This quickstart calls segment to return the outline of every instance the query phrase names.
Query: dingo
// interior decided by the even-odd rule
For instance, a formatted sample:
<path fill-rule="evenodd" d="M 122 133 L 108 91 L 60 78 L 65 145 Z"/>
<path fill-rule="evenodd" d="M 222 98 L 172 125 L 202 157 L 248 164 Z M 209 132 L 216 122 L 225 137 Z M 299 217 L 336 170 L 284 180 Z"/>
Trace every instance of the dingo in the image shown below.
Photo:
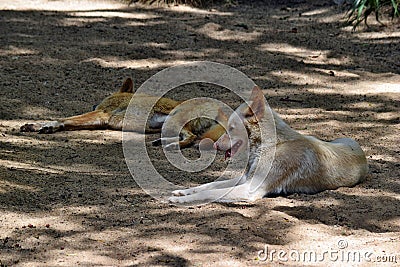
<path fill-rule="evenodd" d="M 28 123 L 20 127 L 20 131 L 25 132 L 53 133 L 58 131 L 107 129 L 122 130 L 123 126 L 123 120 L 127 109 L 132 97 L 141 99 L 135 103 L 141 106 L 137 107 L 139 111 L 152 104 L 156 103 L 153 107 L 145 129 L 145 133 L 153 133 L 160 132 L 163 124 L 170 112 L 182 102 L 166 98 L 160 98 L 144 94 L 134 94 L 132 80 L 128 77 L 119 91 L 106 98 L 96 107 L 94 111 L 71 117 L 43 123 Z M 182 148 L 190 146 L 195 140 L 206 138 L 211 138 L 214 142 L 225 132 L 224 128 L 210 119 L 201 119 L 200 123 L 190 122 L 182 128 L 179 146 Z M 131 131 L 144 132 L 133 121 Z M 176 116 L 183 116 L 182 112 L 175 112 Z M 133 115 L 130 119 L 134 119 Z"/>
<path fill-rule="evenodd" d="M 259 161 L 262 153 L 269 153 L 267 146 L 262 145 L 261 134 L 259 125 L 261 121 L 266 120 L 266 106 L 263 93 L 259 88 L 255 87 L 250 98 L 250 107 L 244 104 L 238 107 L 235 112 L 229 119 L 226 133 L 215 142 L 214 148 L 225 151 L 225 157 L 231 157 L 243 151 L 245 146 L 249 145 L 249 160 L 244 175 L 230 180 L 218 181 L 183 190 L 176 190 L 168 200 L 173 203 L 183 203 L 211 201 L 218 202 L 253 201 L 269 195 L 297 193 L 315 193 L 325 190 L 343 187 L 351 187 L 364 180 L 368 170 L 366 158 L 364 153 L 357 142 L 349 138 L 338 139 L 330 142 L 325 142 L 310 136 L 305 136 L 291 129 L 276 113 L 272 111 L 276 132 L 276 138 L 273 144 L 276 146 L 275 157 L 272 162 L 271 168 L 266 177 L 260 177 L 261 185 L 255 188 L 251 188 L 251 183 L 257 164 L 267 164 Z M 243 124 L 249 138 L 243 138 L 243 132 L 238 132 L 238 124 Z"/>

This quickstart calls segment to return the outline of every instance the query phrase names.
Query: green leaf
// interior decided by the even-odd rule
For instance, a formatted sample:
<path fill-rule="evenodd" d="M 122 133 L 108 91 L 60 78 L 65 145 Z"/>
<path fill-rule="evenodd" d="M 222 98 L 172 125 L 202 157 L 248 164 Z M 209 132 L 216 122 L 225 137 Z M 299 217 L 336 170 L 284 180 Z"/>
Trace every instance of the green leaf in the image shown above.
<path fill-rule="evenodd" d="M 399 16 L 398 6 L 398 2 L 394 1 L 396 0 L 391 0 L 393 8 L 394 8 L 394 16 Z"/>

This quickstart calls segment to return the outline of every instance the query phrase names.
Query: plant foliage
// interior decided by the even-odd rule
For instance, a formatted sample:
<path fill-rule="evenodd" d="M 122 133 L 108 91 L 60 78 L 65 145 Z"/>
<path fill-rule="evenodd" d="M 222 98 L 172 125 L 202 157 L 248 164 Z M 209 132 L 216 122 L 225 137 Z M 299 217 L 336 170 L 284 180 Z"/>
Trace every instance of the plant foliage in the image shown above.
<path fill-rule="evenodd" d="M 353 24 L 355 29 L 360 23 L 360 22 L 364 21 L 367 26 L 367 19 L 373 12 L 377 21 L 382 24 L 379 19 L 382 9 L 390 7 L 391 13 L 392 18 L 399 17 L 399 8 L 400 0 L 354 0 L 349 11 L 348 20 L 349 24 Z"/>

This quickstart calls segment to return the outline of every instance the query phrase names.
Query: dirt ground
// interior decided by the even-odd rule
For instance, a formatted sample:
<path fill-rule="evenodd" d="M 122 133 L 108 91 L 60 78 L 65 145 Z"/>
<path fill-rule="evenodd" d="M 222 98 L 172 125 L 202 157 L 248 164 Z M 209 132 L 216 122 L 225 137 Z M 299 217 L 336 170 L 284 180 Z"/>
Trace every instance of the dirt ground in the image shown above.
<path fill-rule="evenodd" d="M 203 10 L 184 7 L 146 7 L 138 5 L 127 6 L 117 2 L 79 1 L 0 1 L 0 204 L 0 266 L 134 266 L 139 265 L 180 266 L 325 265 L 393 266 L 400 263 L 400 150 L 399 146 L 400 66 L 400 27 L 398 21 L 382 28 L 371 19 L 371 29 L 361 28 L 355 32 L 340 23 L 344 11 L 330 1 L 249 1 L 236 6 L 219 6 Z M 132 77 L 137 87 L 160 70 L 178 63 L 206 60 L 227 64 L 240 70 L 262 87 L 269 103 L 294 129 L 327 140 L 348 136 L 358 140 L 367 155 L 370 169 L 367 181 L 352 188 L 342 188 L 313 195 L 294 194 L 286 197 L 266 198 L 250 204 L 210 204 L 192 208 L 176 207 L 154 200 L 137 186 L 126 165 L 122 149 L 122 133 L 110 130 L 65 132 L 48 135 L 18 132 L 24 122 L 49 120 L 78 114 L 91 110 L 92 106 L 116 90 L 126 77 Z M 177 172 L 161 155 L 161 148 L 149 147 L 149 153 L 160 171 L 173 176 L 181 185 L 193 185 L 212 180 L 224 167 L 223 154 L 219 153 L 212 168 L 199 173 Z M 200 91 L 202 95 L 219 98 L 235 106 L 241 104 L 220 89 L 202 86 L 187 90 L 175 91 L 173 97 L 187 100 Z M 196 154 L 195 148 L 188 148 L 185 154 Z"/>

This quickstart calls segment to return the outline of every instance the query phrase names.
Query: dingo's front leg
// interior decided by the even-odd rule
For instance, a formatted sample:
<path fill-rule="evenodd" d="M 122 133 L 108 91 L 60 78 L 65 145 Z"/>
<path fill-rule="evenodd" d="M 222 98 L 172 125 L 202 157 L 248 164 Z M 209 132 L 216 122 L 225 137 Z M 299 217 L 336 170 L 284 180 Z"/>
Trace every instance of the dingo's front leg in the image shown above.
<path fill-rule="evenodd" d="M 250 188 L 249 182 L 243 184 L 232 187 L 227 188 L 206 190 L 195 193 L 190 195 L 180 196 L 174 196 L 169 198 L 169 202 L 178 204 L 191 203 L 202 202 L 206 201 L 215 202 L 237 202 L 242 201 L 249 202 L 261 198 L 260 194 L 250 194 L 249 188 Z"/>
<path fill-rule="evenodd" d="M 176 190 L 171 193 L 175 196 L 183 196 L 190 195 L 203 191 L 215 189 L 231 188 L 238 185 L 243 184 L 246 180 L 246 176 L 236 178 L 227 180 L 219 181 L 212 182 L 194 187 L 189 188 L 181 190 Z"/>
<path fill-rule="evenodd" d="M 179 140 L 177 140 L 178 138 L 176 137 L 163 137 L 152 142 L 154 146 L 164 145 L 166 150 L 176 150 L 180 148 L 185 148 L 189 146 L 196 140 L 197 136 L 195 135 L 187 129 L 183 128 L 180 134 L 179 133 Z"/>

